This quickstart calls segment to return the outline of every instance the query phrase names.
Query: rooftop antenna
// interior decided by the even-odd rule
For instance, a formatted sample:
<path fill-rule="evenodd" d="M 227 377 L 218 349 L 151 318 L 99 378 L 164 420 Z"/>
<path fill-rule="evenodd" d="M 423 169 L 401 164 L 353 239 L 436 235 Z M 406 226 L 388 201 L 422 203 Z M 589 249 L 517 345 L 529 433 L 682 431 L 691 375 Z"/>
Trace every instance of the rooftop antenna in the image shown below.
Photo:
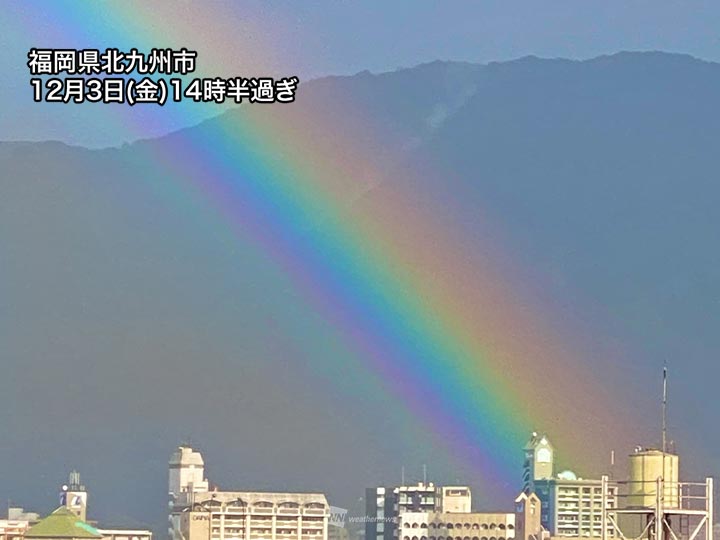
<path fill-rule="evenodd" d="M 401 485 L 404 486 L 405 484 L 405 469 L 404 465 L 402 466 L 401 467 Z"/>
<path fill-rule="evenodd" d="M 427 484 L 427 468 L 426 464 L 423 464 L 423 484 Z"/>
<path fill-rule="evenodd" d="M 662 411 L 662 451 L 664 455 L 667 451 L 667 365 L 665 365 L 663 369 Z"/>

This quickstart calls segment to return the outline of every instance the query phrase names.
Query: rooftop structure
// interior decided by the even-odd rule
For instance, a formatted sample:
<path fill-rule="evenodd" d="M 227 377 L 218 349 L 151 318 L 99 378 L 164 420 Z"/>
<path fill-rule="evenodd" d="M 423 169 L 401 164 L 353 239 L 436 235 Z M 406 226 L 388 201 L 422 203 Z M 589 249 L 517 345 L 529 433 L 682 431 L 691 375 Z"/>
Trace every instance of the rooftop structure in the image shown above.
<path fill-rule="evenodd" d="M 247 491 L 210 491 L 208 482 L 204 475 L 204 462 L 200 453 L 188 447 L 181 447 L 171 456 L 170 463 L 169 487 L 171 508 L 169 533 L 172 540 L 328 540 L 329 507 L 325 495 L 318 493 L 267 492 Z"/>
<path fill-rule="evenodd" d="M 102 539 L 102 534 L 96 529 L 79 518 L 74 512 L 63 506 L 61 506 L 48 516 L 34 525 L 25 533 L 24 538 L 28 540 L 39 539 L 61 540 L 86 539 Z"/>
<path fill-rule="evenodd" d="M 169 462 L 169 493 L 173 496 L 177 496 L 182 493 L 189 492 L 203 492 L 208 491 L 209 487 L 208 482 L 204 476 L 204 461 L 201 454 L 190 447 L 184 446 L 180 446 L 172 455 Z"/>

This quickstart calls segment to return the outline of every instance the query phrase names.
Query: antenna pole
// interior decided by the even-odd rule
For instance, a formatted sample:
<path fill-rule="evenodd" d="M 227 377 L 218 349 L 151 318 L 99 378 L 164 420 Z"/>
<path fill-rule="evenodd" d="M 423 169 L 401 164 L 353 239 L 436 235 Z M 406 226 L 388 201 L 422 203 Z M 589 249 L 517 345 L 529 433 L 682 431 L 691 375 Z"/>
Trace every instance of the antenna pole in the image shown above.
<path fill-rule="evenodd" d="M 663 371 L 663 383 L 662 406 L 662 449 L 664 455 L 667 451 L 667 366 L 664 366 Z"/>

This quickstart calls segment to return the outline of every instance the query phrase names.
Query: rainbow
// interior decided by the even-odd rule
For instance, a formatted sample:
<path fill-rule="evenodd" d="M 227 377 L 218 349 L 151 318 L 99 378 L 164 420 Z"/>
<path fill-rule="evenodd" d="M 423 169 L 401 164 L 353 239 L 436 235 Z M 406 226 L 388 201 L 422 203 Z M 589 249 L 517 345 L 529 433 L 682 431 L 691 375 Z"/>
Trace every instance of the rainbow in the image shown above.
<path fill-rule="evenodd" d="M 176 189 L 212 205 L 230 231 L 251 240 L 289 276 L 313 312 L 319 312 L 345 342 L 381 391 L 391 394 L 412 420 L 423 426 L 463 464 L 476 471 L 480 481 L 512 491 L 519 485 L 522 446 L 533 428 L 548 430 L 566 454 L 585 453 L 611 428 L 622 441 L 630 429 L 618 422 L 619 408 L 614 396 L 593 386 L 592 374 L 577 355 L 576 338 L 551 326 L 546 308 L 505 249 L 501 231 L 487 222 L 482 253 L 469 254 L 464 251 L 465 239 L 441 218 L 431 202 L 398 188 L 390 199 L 363 198 L 363 208 L 349 211 L 346 194 L 366 195 L 361 187 L 368 178 L 383 179 L 367 150 L 349 141 L 335 141 L 332 148 L 303 132 L 332 132 L 332 126 L 324 125 L 310 112 L 290 126 L 277 111 L 248 106 L 240 121 L 224 119 L 154 144 L 155 153 L 143 157 L 149 165 L 174 177 Z M 115 3 L 107 12 L 97 3 L 53 3 L 60 25 L 50 31 L 51 46 L 134 46 L 141 49 L 178 43 L 190 31 L 190 21 L 174 12 L 159 10 L 145 2 Z M 198 63 L 208 74 L 229 76 L 222 60 L 228 52 L 220 47 L 234 40 L 227 6 L 203 5 L 203 23 L 217 27 L 216 50 L 201 56 Z M 162 122 L 162 114 L 185 115 L 190 124 L 194 103 L 163 110 L 157 117 Z M 592 421 L 596 429 L 577 437 L 577 427 Z M 108 114 L 123 122 L 123 108 L 111 107 Z M 379 121 L 364 123 L 368 132 L 383 128 Z M 87 21 L 102 22 L 91 32 Z M 424 172 L 442 179 L 443 171 Z M 553 395 L 553 388 L 563 388 L 562 395 Z M 255 43 L 253 53 L 266 50 Z M 362 115 L 350 108 L 347 115 Z M 253 57 L 262 64 L 262 53 Z"/>

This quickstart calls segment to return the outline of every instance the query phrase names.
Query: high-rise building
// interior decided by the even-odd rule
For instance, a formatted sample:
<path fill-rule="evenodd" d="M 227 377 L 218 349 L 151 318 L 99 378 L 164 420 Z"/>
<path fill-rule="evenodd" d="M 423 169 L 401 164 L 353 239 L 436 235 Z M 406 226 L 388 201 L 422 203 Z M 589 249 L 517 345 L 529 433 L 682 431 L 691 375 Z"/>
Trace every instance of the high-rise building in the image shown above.
<path fill-rule="evenodd" d="M 414 485 L 405 485 L 390 487 L 367 488 L 366 493 L 366 509 L 365 540 L 395 540 L 399 539 L 398 526 L 400 516 L 405 513 L 422 513 L 443 512 L 452 513 L 469 512 L 471 508 L 471 489 L 466 486 L 437 486 L 432 483 L 421 482 Z"/>
<path fill-rule="evenodd" d="M 204 477 L 204 461 L 200 453 L 187 446 L 181 446 L 173 453 L 169 462 L 169 492 L 171 497 L 175 497 L 186 492 L 207 492 L 209 488 L 208 482 Z"/>
<path fill-rule="evenodd" d="M 603 496 L 601 480 L 579 478 L 569 470 L 559 474 L 556 478 L 539 480 L 534 483 L 534 492 L 541 501 L 541 523 L 549 531 L 551 536 L 578 537 L 602 537 Z M 607 509 L 617 509 L 618 486 L 611 482 L 607 488 L 605 503 Z M 606 522 L 606 537 L 616 537 L 616 531 L 611 521 Z"/>
<path fill-rule="evenodd" d="M 279 493 L 244 491 L 211 491 L 204 472 L 204 463 L 200 453 L 188 447 L 179 447 L 170 460 L 169 488 L 170 496 L 170 536 L 172 540 L 328 540 L 329 507 L 325 495 L 318 493 Z"/>

